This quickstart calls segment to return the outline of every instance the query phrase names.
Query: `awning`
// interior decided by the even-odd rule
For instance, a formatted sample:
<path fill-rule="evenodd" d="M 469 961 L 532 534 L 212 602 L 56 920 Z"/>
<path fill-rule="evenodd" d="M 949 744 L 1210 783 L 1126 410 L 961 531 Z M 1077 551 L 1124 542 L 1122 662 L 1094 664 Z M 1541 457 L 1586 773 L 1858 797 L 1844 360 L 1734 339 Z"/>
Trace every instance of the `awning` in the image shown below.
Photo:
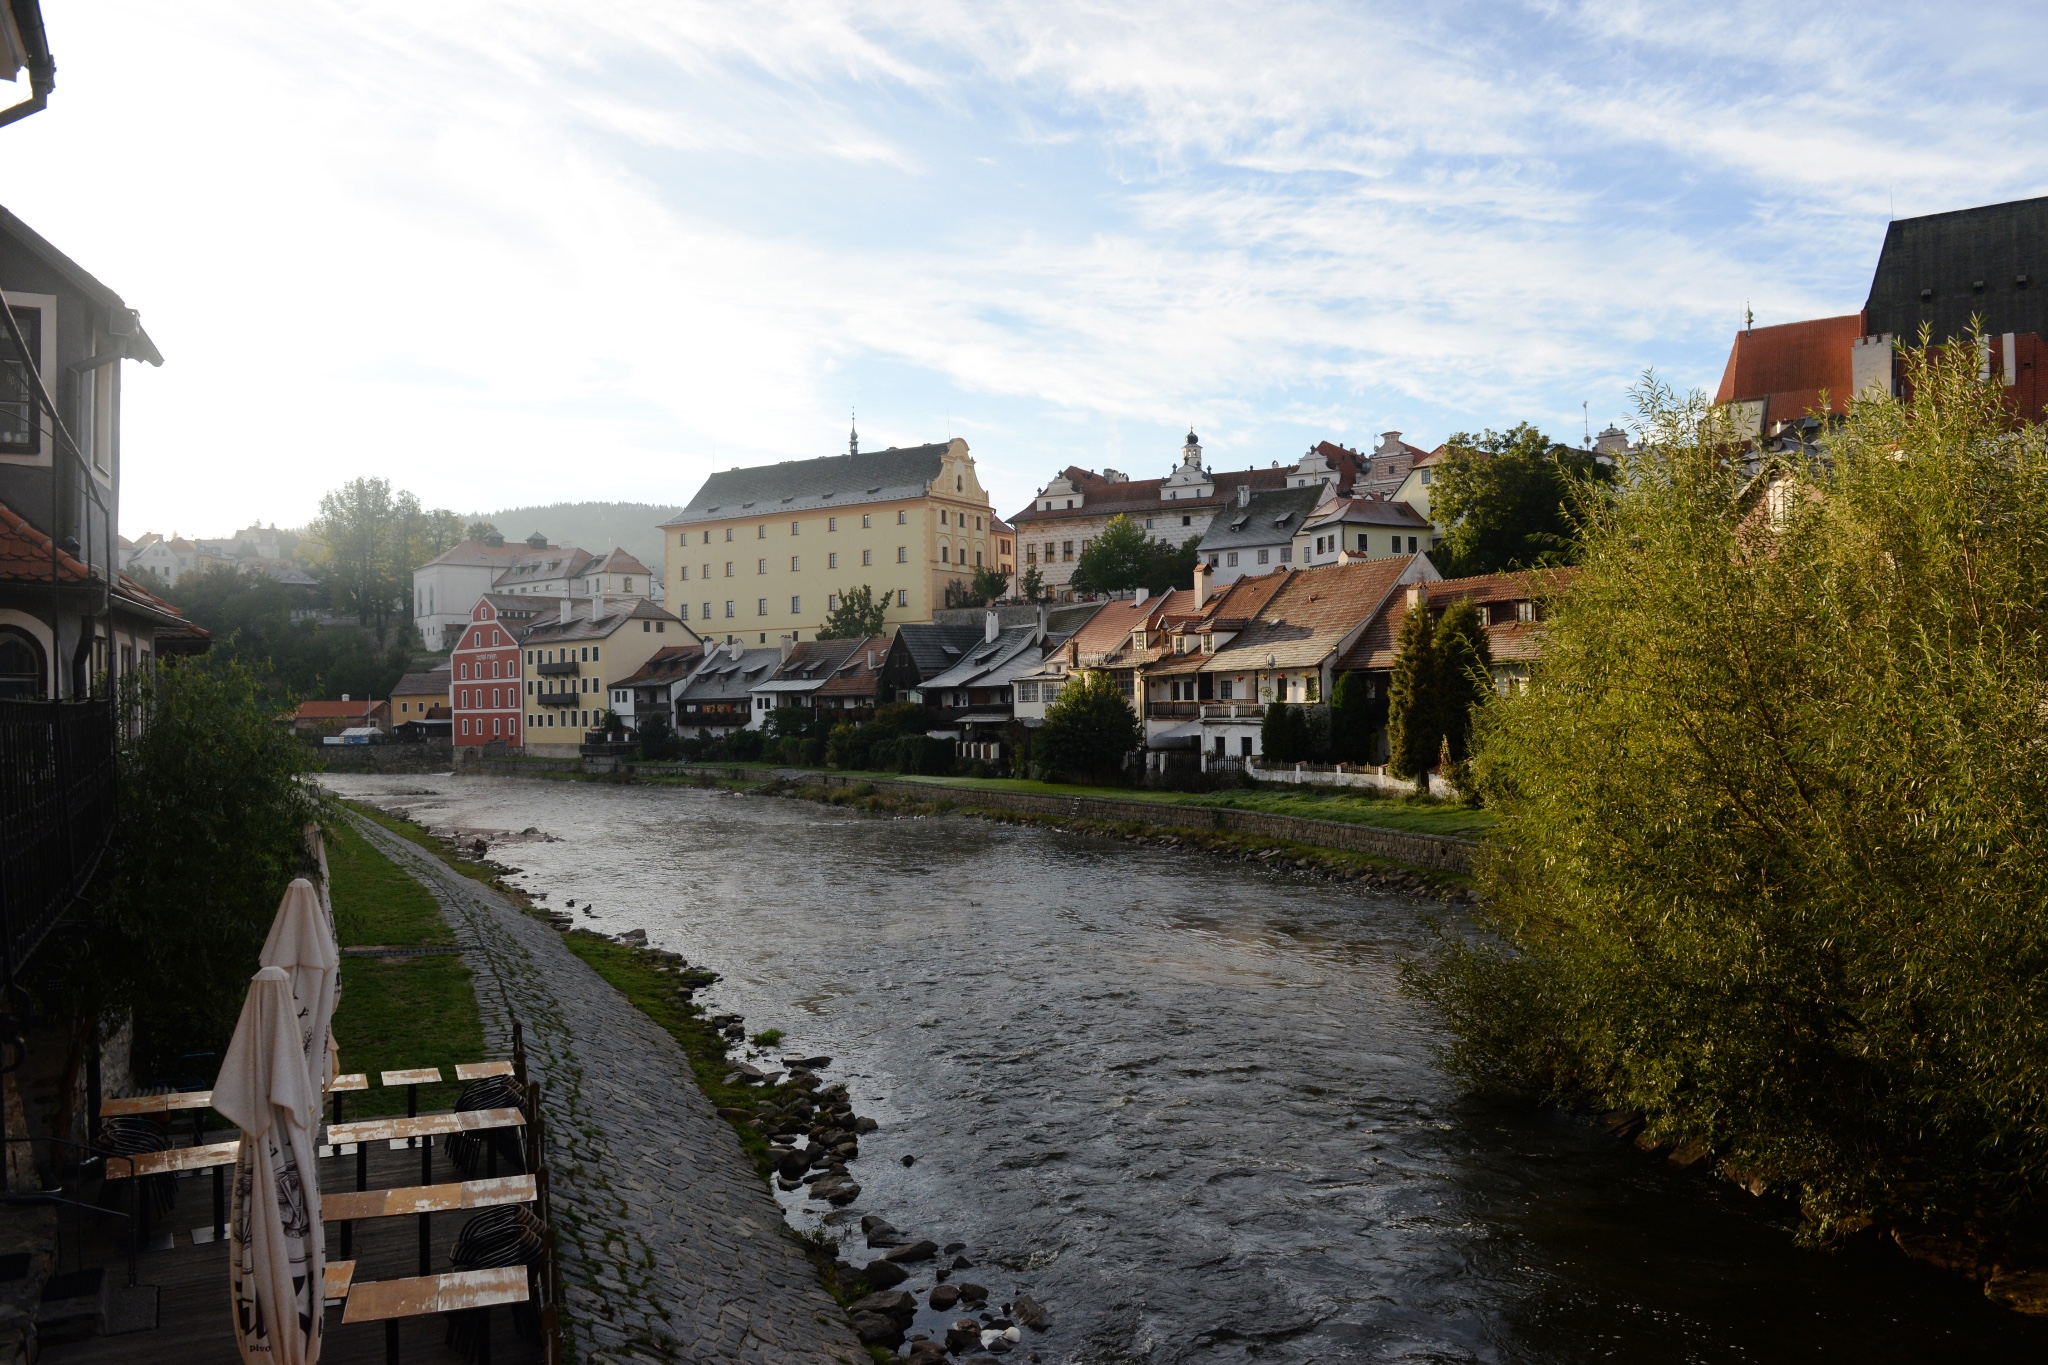
<path fill-rule="evenodd" d="M 811 680 L 774 680 L 753 686 L 749 691 L 759 693 L 797 693 L 814 691 L 823 686 L 828 678 L 819 678 Z"/>
<path fill-rule="evenodd" d="M 1148 736 L 1147 743 L 1151 745 L 1164 740 L 1199 737 L 1203 727 L 1199 721 L 1188 721 Z"/>

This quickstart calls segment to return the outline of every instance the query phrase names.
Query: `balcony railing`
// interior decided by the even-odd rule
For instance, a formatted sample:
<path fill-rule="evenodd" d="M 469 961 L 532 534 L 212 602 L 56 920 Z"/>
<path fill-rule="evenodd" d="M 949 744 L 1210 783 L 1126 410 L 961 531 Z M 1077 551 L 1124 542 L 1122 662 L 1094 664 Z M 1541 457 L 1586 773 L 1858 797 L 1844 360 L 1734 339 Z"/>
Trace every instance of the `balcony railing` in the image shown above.
<path fill-rule="evenodd" d="M 0 700 L 0 972 L 15 980 L 39 944 L 92 877 L 110 840 L 115 811 L 115 714 L 113 701 L 49 702 Z"/>
<path fill-rule="evenodd" d="M 544 676 L 573 675 L 578 674 L 579 662 L 572 660 L 544 662 L 533 665 L 534 672 Z"/>
<path fill-rule="evenodd" d="M 591 694 L 563 691 L 539 693 L 535 699 L 541 706 L 571 707 L 583 704 Z"/>
<path fill-rule="evenodd" d="M 1147 718 L 1154 720 L 1229 720 L 1262 719 L 1265 706 L 1254 701 L 1211 701 L 1183 700 L 1179 701 L 1155 701 L 1147 703 Z"/>

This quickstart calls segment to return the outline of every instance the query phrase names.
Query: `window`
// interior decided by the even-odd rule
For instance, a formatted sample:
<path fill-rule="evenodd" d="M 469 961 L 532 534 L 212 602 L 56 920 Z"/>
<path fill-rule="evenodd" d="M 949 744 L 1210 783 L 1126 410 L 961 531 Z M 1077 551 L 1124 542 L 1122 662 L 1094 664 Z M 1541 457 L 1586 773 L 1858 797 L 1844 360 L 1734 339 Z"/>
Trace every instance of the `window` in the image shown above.
<path fill-rule="evenodd" d="M 502 720 L 499 718 L 493 718 L 492 725 L 492 731 L 493 735 L 502 735 Z"/>
<path fill-rule="evenodd" d="M 679 581 L 688 581 L 688 572 L 687 565 L 682 565 L 679 570 Z"/>
<path fill-rule="evenodd" d="M 1074 559 L 1073 550 L 1073 542 L 1070 540 L 1061 542 L 1062 550 L 1062 562 L 1070 562 Z"/>
<path fill-rule="evenodd" d="M 734 528 L 728 526 L 724 531 L 724 538 L 727 543 L 732 542 L 734 538 Z"/>
<path fill-rule="evenodd" d="M 458 665 L 458 677 L 462 680 L 467 680 L 469 676 L 469 667 L 467 663 Z"/>
<path fill-rule="evenodd" d="M 863 514 L 862 519 L 862 525 L 863 529 L 869 529 L 872 525 L 872 518 L 871 514 Z"/>
<path fill-rule="evenodd" d="M 907 590 L 899 589 L 896 594 L 898 607 L 907 607 Z"/>
<path fill-rule="evenodd" d="M 1391 537 L 1391 547 L 1392 553 L 1397 554 L 1401 553 L 1402 543 L 1402 537 L 1398 534 Z"/>
<path fill-rule="evenodd" d="M 1368 537 L 1366 533 L 1359 533 L 1358 538 L 1358 549 L 1362 552 L 1367 552 L 1369 548 L 1368 541 Z"/>
<path fill-rule="evenodd" d="M 43 308 L 34 304 L 16 304 L 10 309 L 28 350 L 27 357 L 14 347 L 11 335 L 0 329 L 0 452 L 18 455 L 39 455 L 42 451 L 42 423 L 29 371 L 30 363 L 47 375 L 52 360 L 43 342 Z"/>
<path fill-rule="evenodd" d="M 1253 739 L 1249 736 L 1240 736 L 1240 756 L 1247 757 L 1252 756 L 1253 746 Z"/>
<path fill-rule="evenodd" d="M 835 593 L 829 593 L 827 601 L 828 612 L 836 611 L 839 606 L 839 596 Z"/>
<path fill-rule="evenodd" d="M 975 567 L 982 567 L 983 555 L 982 551 L 975 551 Z"/>
<path fill-rule="evenodd" d="M 907 547 L 899 546 L 897 549 L 897 557 L 896 562 L 900 563 L 907 563 Z"/>
<path fill-rule="evenodd" d="M 768 614 L 768 599 L 764 597 L 757 599 L 757 615 L 764 616 Z"/>
<path fill-rule="evenodd" d="M 1270 557 L 1270 551 L 1266 549 L 1260 549 L 1257 553 L 1257 562 L 1262 565 L 1269 563 Z"/>
<path fill-rule="evenodd" d="M 731 600 L 726 600 L 724 604 L 724 614 L 725 618 L 730 619 L 735 616 L 735 603 Z"/>
<path fill-rule="evenodd" d="M 1285 546 L 1280 548 L 1279 553 L 1279 559 L 1281 563 L 1291 563 L 1292 553 L 1292 546 Z"/>
<path fill-rule="evenodd" d="M 757 524 L 757 539 L 765 539 L 766 535 L 766 527 L 765 523 Z"/>
<path fill-rule="evenodd" d="M 1413 554 L 1417 552 L 1417 538 L 1411 535 L 1408 539 L 1407 549 L 1409 554 Z"/>
<path fill-rule="evenodd" d="M 897 517 L 897 524 L 902 525 L 907 524 L 907 510 L 899 510 L 896 515 Z"/>
<path fill-rule="evenodd" d="M 1151 517 L 1147 517 L 1145 520 L 1145 525 L 1146 529 L 1150 530 L 1155 528 L 1155 519 Z"/>
<path fill-rule="evenodd" d="M 461 722 L 461 732 L 465 735 L 470 734 L 470 721 L 465 717 Z"/>
<path fill-rule="evenodd" d="M 700 619 L 709 620 L 713 618 L 713 604 L 708 601 L 701 603 L 702 609 Z"/>
<path fill-rule="evenodd" d="M 795 537 L 800 533 L 800 521 L 796 520 L 792 520 L 790 524 L 790 534 Z"/>
<path fill-rule="evenodd" d="M 1187 527 L 1192 525 L 1192 515 L 1183 515 L 1181 519 L 1182 526 Z"/>
<path fill-rule="evenodd" d="M 601 662 L 601 646 L 590 646 L 589 657 L 591 662 Z"/>
<path fill-rule="evenodd" d="M 940 546 L 942 563 L 949 562 L 949 551 L 950 547 L 943 543 Z"/>
<path fill-rule="evenodd" d="M 1219 698 L 1224 699 L 1233 699 L 1234 683 L 1229 679 L 1223 679 L 1219 685 Z"/>
<path fill-rule="evenodd" d="M 1304 678 L 1304 700 L 1312 704 L 1319 701 L 1320 674 L 1311 674 Z"/>
<path fill-rule="evenodd" d="M 1233 551 L 1226 554 L 1227 566 L 1236 567 L 1239 563 L 1239 557 L 1238 552 Z"/>
<path fill-rule="evenodd" d="M 526 695 L 531 696 L 536 694 L 536 684 L 530 680 L 526 684 Z"/>
<path fill-rule="evenodd" d="M 790 611 L 792 615 L 801 613 L 801 600 L 799 595 L 792 595 L 790 602 Z"/>
<path fill-rule="evenodd" d="M 872 566 L 872 550 L 862 550 L 862 566 Z"/>
<path fill-rule="evenodd" d="M 837 526 L 837 521 L 836 517 L 828 517 L 828 532 L 836 532 Z"/>
<path fill-rule="evenodd" d="M 1018 703 L 1035 703 L 1038 698 L 1038 683 L 1030 681 L 1023 681 L 1016 684 L 1017 698 Z"/>
<path fill-rule="evenodd" d="M 1420 481 L 1423 486 L 1429 486 L 1431 483 L 1432 470 L 1425 469 L 1420 472 Z"/>
<path fill-rule="evenodd" d="M 978 532 L 983 529 L 982 518 L 978 515 L 975 519 L 975 528 Z"/>
<path fill-rule="evenodd" d="M 1209 564 L 1211 568 L 1219 567 L 1219 554 L 1212 552 L 1209 557 Z"/>
<path fill-rule="evenodd" d="M 942 526 L 949 524 L 948 519 L 948 511 L 942 507 L 939 512 L 939 521 Z"/>
<path fill-rule="evenodd" d="M 1035 566 L 1037 562 L 1037 553 L 1035 545 L 1027 545 L 1026 552 L 1026 556 L 1027 564 Z"/>
<path fill-rule="evenodd" d="M 734 562 L 726 560 L 724 568 L 724 576 L 729 577 L 734 576 Z"/>

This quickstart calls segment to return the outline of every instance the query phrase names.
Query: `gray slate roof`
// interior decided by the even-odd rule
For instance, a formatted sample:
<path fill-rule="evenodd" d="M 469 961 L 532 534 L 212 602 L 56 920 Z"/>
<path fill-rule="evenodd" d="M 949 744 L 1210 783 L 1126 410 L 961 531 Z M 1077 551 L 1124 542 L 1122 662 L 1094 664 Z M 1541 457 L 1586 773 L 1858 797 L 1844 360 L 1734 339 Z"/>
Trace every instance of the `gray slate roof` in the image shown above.
<path fill-rule="evenodd" d="M 945 625 L 934 623 L 907 623 L 897 629 L 914 662 L 920 679 L 929 679 L 954 667 L 971 648 L 983 642 L 985 631 L 981 625 Z"/>
<path fill-rule="evenodd" d="M 1308 487 L 1276 490 L 1253 494 L 1247 506 L 1242 508 L 1233 505 L 1219 510 L 1198 547 L 1204 553 L 1215 550 L 1288 544 L 1327 490 L 1321 484 Z"/>
<path fill-rule="evenodd" d="M 392 696 L 407 696 L 445 694 L 450 690 L 451 670 L 445 667 L 435 671 L 406 673 L 392 689 Z"/>
<path fill-rule="evenodd" d="M 607 599 L 605 614 L 594 622 L 590 618 L 590 598 L 570 599 L 572 617 L 566 624 L 561 621 L 559 603 L 564 599 L 550 599 L 558 605 L 553 613 L 536 617 L 526 630 L 522 643 L 537 646 L 606 639 L 634 620 L 654 620 L 676 625 L 683 636 L 674 643 L 685 643 L 695 635 L 674 616 L 645 598 L 635 598 L 624 604 Z"/>
<path fill-rule="evenodd" d="M 1923 321 L 1931 325 L 1934 342 L 1967 334 L 1972 316 L 1981 314 L 1987 334 L 2048 332 L 2048 196 L 1890 222 L 1866 304 L 1866 332 L 1895 334 L 1903 344 L 1915 340 Z"/>
<path fill-rule="evenodd" d="M 736 469 L 711 475 L 690 502 L 662 525 L 669 527 L 742 516 L 772 516 L 920 496 L 940 473 L 946 442 Z"/>
<path fill-rule="evenodd" d="M 699 702 L 716 701 L 741 701 L 748 697 L 750 689 L 773 675 L 783 662 L 779 647 L 772 646 L 746 650 L 736 659 L 723 649 L 717 659 L 705 665 L 688 684 L 674 694 L 677 701 Z"/>
<path fill-rule="evenodd" d="M 920 687 L 928 691 L 935 689 L 1001 686 L 1036 669 L 1042 656 L 1036 645 L 1037 629 L 1035 624 L 1001 630 L 994 642 L 977 641 L 954 667 L 921 683 Z"/>

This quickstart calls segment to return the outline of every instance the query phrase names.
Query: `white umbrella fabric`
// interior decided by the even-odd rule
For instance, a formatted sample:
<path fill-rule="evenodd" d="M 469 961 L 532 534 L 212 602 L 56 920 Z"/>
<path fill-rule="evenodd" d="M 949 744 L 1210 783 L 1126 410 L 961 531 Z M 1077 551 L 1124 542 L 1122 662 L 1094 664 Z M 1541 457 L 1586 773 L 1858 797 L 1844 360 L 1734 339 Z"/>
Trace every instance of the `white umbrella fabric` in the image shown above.
<path fill-rule="evenodd" d="M 314 1147 L 319 1115 L 319 1092 L 308 1075 L 289 976 L 282 968 L 266 967 L 256 973 L 213 1092 L 212 1106 L 242 1130 L 233 1190 L 230 1256 L 231 1293 L 238 1344 L 246 1365 L 318 1365 L 324 1329 L 324 1239 Z"/>
<path fill-rule="evenodd" d="M 290 978 L 301 1043 L 309 1076 L 319 1090 L 324 1091 L 334 1078 L 334 1055 L 330 1043 L 331 1025 L 338 994 L 339 956 L 332 930 L 313 884 L 302 877 L 289 884 L 259 956 L 260 966 L 281 968 Z"/>

